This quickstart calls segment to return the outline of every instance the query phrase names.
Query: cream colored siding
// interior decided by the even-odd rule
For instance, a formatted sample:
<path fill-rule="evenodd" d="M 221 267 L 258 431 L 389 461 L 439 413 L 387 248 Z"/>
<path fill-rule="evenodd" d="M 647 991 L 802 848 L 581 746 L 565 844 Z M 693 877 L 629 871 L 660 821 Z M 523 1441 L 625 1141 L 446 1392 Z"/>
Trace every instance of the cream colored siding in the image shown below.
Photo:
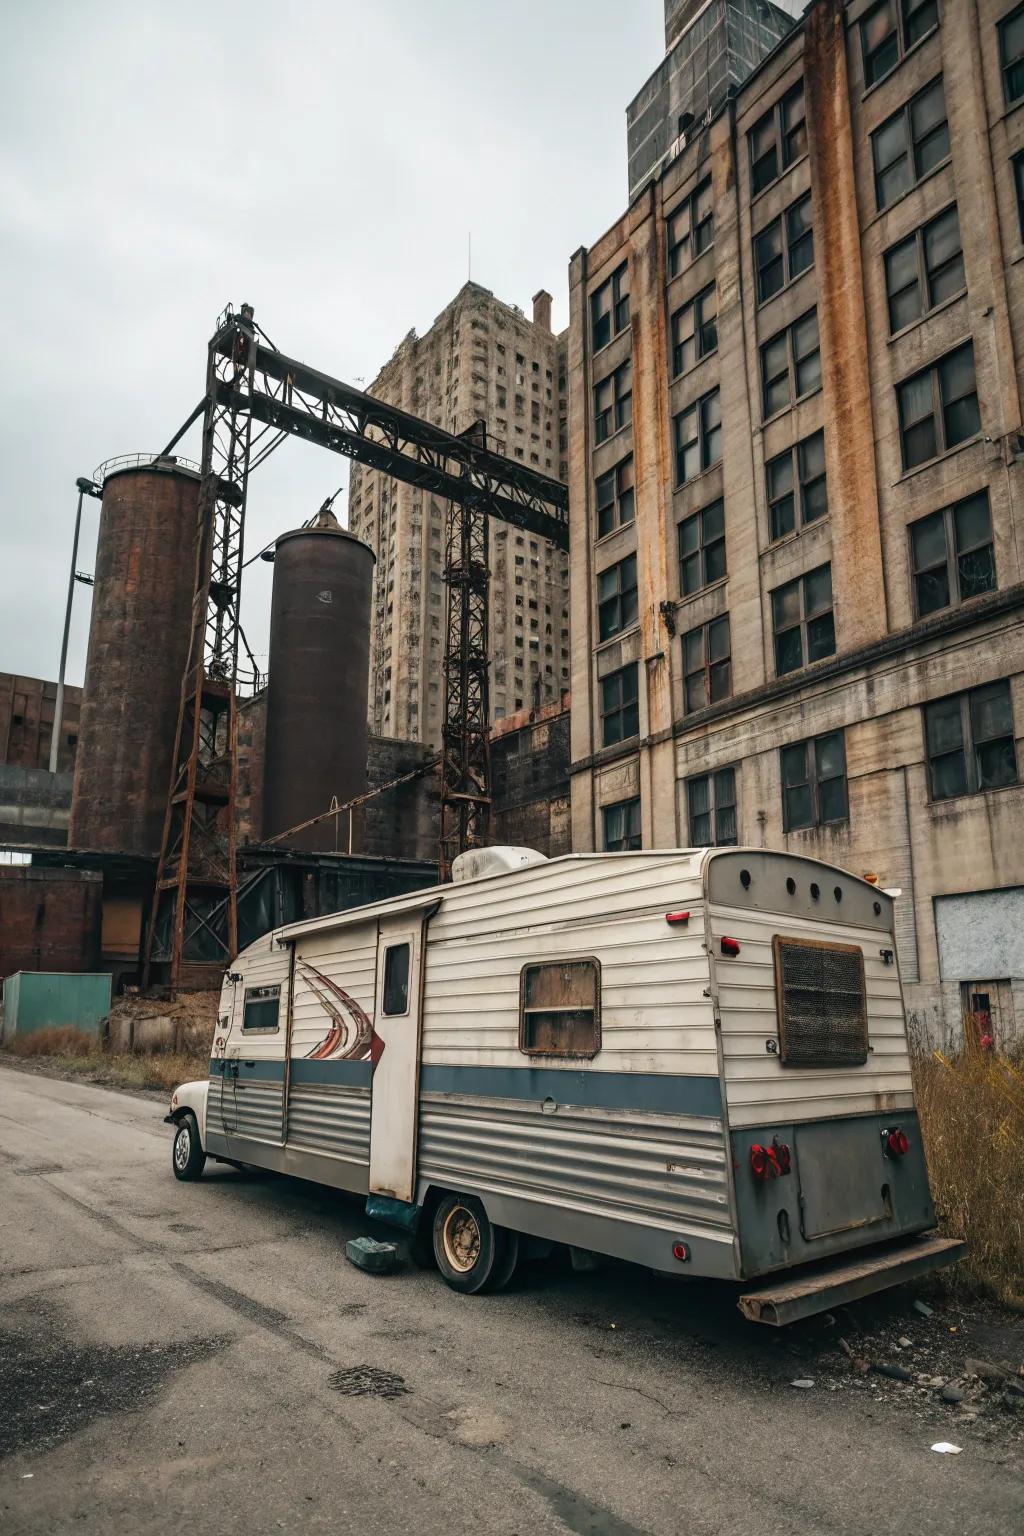
<path fill-rule="evenodd" d="M 715 964 L 722 1033 L 725 1094 L 730 1127 L 756 1126 L 913 1107 L 912 1088 L 897 964 L 886 964 L 879 951 L 894 948 L 894 940 L 883 932 L 716 905 L 711 914 L 715 937 L 727 934 L 739 940 L 742 949 L 735 959 L 717 958 Z M 775 934 L 859 945 L 864 955 L 870 1056 L 863 1066 L 828 1069 L 785 1067 L 764 1042 L 776 1035 L 777 1024 L 772 939 Z"/>
<path fill-rule="evenodd" d="M 377 920 L 373 918 L 360 923 L 302 937 L 296 941 L 295 995 L 291 1054 L 293 1058 L 306 1057 L 324 1039 L 331 1027 L 331 1017 L 311 985 L 311 980 L 303 970 L 303 961 L 328 977 L 350 995 L 372 1021 L 374 1015 L 377 938 Z M 345 1021 L 350 1022 L 344 1008 L 339 1006 L 338 1010 Z"/>

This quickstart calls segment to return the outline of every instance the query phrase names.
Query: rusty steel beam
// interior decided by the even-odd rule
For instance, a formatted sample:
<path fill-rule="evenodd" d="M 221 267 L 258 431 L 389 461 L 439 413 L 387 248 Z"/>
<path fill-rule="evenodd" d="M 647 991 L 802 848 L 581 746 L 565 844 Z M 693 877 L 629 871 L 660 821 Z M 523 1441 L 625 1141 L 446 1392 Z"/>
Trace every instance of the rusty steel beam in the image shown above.
<path fill-rule="evenodd" d="M 443 876 L 456 853 L 487 841 L 490 818 L 487 527 L 491 516 L 568 548 L 568 489 L 563 483 L 489 450 L 482 422 L 465 435 L 452 434 L 284 355 L 271 345 L 255 322 L 251 305 L 225 309 L 208 349 L 191 642 L 182 689 L 172 774 L 143 973 L 147 987 L 157 966 L 173 992 L 187 963 L 228 964 L 238 940 L 234 803 L 237 772 L 236 709 L 245 508 L 250 471 L 288 436 L 299 437 L 437 495 L 449 503 L 447 522 L 448 629 L 445 663 L 446 706 L 443 736 L 441 859 Z M 200 413 L 198 408 L 171 441 L 174 445 Z"/>

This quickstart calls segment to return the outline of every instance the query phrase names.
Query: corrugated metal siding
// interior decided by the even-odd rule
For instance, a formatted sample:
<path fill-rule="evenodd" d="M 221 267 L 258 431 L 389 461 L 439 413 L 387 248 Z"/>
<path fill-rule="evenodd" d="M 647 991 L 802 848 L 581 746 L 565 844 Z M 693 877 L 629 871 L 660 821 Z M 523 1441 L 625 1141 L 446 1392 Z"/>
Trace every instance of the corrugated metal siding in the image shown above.
<path fill-rule="evenodd" d="M 557 1114 L 545 1114 L 538 1106 L 509 1101 L 459 1098 L 426 1093 L 421 1096 L 419 1177 L 444 1185 L 510 1194 L 541 1203 L 652 1225 L 729 1228 L 728 1192 L 722 1124 L 719 1120 L 617 1114 L 560 1107 Z"/>
<path fill-rule="evenodd" d="M 368 1089 L 329 1084 L 293 1084 L 290 1090 L 288 1120 L 288 1144 L 366 1166 L 369 1160 L 370 1094 Z"/>
<path fill-rule="evenodd" d="M 715 961 L 722 1032 L 726 1102 L 732 1128 L 911 1107 L 912 1087 L 897 964 L 885 965 L 879 950 L 892 946 L 883 933 L 745 909 L 714 907 L 709 924 L 716 935 L 728 934 L 741 941 L 740 957 Z M 837 1068 L 788 1068 L 766 1050 L 765 1041 L 776 1034 L 776 1003 L 772 938 L 776 934 L 859 945 L 864 955 L 870 1054 L 864 1066 Z"/>
<path fill-rule="evenodd" d="M 547 959 L 595 956 L 601 963 L 602 1048 L 592 1062 L 573 1062 L 575 1069 L 717 1075 L 718 1065 L 703 938 L 699 861 L 684 853 L 657 857 L 562 861 L 536 866 L 509 881 L 481 882 L 450 892 L 429 926 L 422 1059 L 428 1064 L 525 1066 L 530 1060 L 519 1051 L 519 977 L 524 964 Z M 692 911 L 686 928 L 668 926 L 664 913 L 682 908 Z"/>
<path fill-rule="evenodd" d="M 292 1058 L 305 1058 L 325 1037 L 331 1026 L 331 1017 L 318 997 L 301 963 L 305 961 L 344 989 L 372 1020 L 374 1014 L 376 966 L 377 922 L 375 918 L 357 925 L 299 938 L 296 942 L 295 995 L 293 1019 Z M 343 1007 L 338 1007 L 343 1019 L 349 1020 Z"/>

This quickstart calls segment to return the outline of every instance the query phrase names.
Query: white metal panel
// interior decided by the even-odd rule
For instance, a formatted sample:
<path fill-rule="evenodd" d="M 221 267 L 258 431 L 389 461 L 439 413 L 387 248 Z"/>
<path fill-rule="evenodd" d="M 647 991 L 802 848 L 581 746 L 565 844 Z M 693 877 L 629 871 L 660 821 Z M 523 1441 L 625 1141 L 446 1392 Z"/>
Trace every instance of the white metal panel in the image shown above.
<path fill-rule="evenodd" d="M 481 882 L 448 896 L 431 924 L 427 958 L 422 1050 L 424 1063 L 475 1066 L 526 1066 L 536 1062 L 519 1050 L 519 984 L 523 965 L 547 960 L 594 956 L 601 965 L 602 1047 L 593 1061 L 573 1062 L 574 1067 L 596 1072 L 655 1072 L 718 1076 L 718 1061 L 703 932 L 699 859 L 686 853 L 641 857 L 615 855 L 584 861 L 551 861 L 504 882 Z M 682 909 L 691 912 L 686 926 L 668 925 L 664 914 Z"/>
<path fill-rule="evenodd" d="M 424 923 L 420 918 L 402 915 L 380 920 L 378 933 L 377 976 L 374 1029 L 382 1044 L 372 1077 L 369 1191 L 408 1202 L 414 1199 L 420 1048 L 422 942 L 424 937 Z M 407 942 L 410 948 L 406 1006 L 404 1013 L 389 1015 L 384 1012 L 384 971 L 388 950 Z"/>
<path fill-rule="evenodd" d="M 940 973 L 943 980 L 973 980 L 1024 976 L 1024 886 L 990 891 L 935 897 L 935 915 Z"/>
<path fill-rule="evenodd" d="M 326 1042 L 338 1014 L 343 1028 L 353 1029 L 360 1012 L 372 1020 L 374 1012 L 377 951 L 377 919 L 368 919 L 356 925 L 298 938 L 295 942 L 296 953 L 291 1055 L 293 1059 L 308 1057 Z M 331 993 L 324 983 L 326 977 L 351 999 L 351 1007 Z M 347 1056 L 344 1042 L 340 1051 L 332 1054 Z"/>
<path fill-rule="evenodd" d="M 716 940 L 725 933 L 741 942 L 739 957 L 715 957 L 715 967 L 722 1036 L 725 1095 L 732 1128 L 912 1107 L 913 1101 L 911 1075 L 897 965 L 885 962 L 880 951 L 893 945 L 883 932 L 761 911 L 715 906 L 709 923 Z M 765 1043 L 778 1035 L 772 941 L 775 934 L 858 945 L 864 956 L 869 1045 L 868 1061 L 861 1066 L 828 1068 L 785 1067 Z"/>

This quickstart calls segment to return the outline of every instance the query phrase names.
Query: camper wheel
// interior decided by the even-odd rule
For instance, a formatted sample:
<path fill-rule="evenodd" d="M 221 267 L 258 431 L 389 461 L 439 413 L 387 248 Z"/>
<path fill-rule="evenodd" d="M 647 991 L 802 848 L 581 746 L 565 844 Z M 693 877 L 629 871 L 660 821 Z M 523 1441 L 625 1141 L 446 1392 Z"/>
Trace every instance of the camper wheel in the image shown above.
<path fill-rule="evenodd" d="M 180 1116 L 176 1126 L 172 1149 L 172 1166 L 175 1177 L 182 1181 L 195 1181 L 202 1175 L 206 1159 L 206 1155 L 202 1148 L 196 1119 L 189 1111 Z"/>
<path fill-rule="evenodd" d="M 459 1292 L 470 1294 L 503 1288 L 512 1277 L 518 1257 L 518 1234 L 491 1223 L 480 1200 L 470 1195 L 450 1194 L 442 1198 L 435 1212 L 433 1222 L 433 1247 L 439 1270 L 448 1285 Z"/>

